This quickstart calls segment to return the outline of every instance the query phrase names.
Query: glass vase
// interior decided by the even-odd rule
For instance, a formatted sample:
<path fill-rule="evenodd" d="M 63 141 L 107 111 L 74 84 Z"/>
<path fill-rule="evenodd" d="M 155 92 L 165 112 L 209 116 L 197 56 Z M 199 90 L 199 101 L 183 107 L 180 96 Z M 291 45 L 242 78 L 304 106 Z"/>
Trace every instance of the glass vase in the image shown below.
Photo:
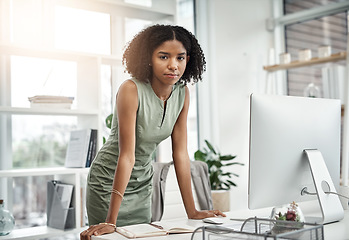
<path fill-rule="evenodd" d="M 4 202 L 1 198 L 0 201 L 0 236 L 8 235 L 13 229 L 15 224 L 15 221 L 13 215 L 8 210 L 4 209 Z"/>
<path fill-rule="evenodd" d="M 311 84 L 308 84 L 306 88 L 304 90 L 304 95 L 305 97 L 320 98 L 321 96 L 320 88 L 313 83 L 309 83 Z"/>

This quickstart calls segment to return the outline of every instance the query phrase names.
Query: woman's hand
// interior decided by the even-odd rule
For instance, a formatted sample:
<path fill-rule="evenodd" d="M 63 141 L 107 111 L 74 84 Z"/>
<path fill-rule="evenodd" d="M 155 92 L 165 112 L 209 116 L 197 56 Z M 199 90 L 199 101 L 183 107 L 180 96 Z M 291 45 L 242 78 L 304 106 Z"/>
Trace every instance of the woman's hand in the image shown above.
<path fill-rule="evenodd" d="M 191 219 L 202 219 L 210 217 L 215 217 L 219 216 L 226 217 L 226 215 L 219 210 L 203 210 L 201 211 L 195 211 L 195 213 L 191 216 L 187 216 Z"/>
<path fill-rule="evenodd" d="M 106 223 L 102 223 L 97 225 L 92 225 L 86 230 L 80 233 L 80 240 L 90 240 L 92 235 L 96 236 L 115 232 L 116 228 L 112 225 L 104 224 Z"/>

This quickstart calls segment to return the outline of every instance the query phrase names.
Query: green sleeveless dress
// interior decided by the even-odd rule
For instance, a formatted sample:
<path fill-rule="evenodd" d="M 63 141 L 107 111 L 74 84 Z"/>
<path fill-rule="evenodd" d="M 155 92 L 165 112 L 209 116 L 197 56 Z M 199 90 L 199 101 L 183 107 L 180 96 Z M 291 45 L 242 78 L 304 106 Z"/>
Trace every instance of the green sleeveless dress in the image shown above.
<path fill-rule="evenodd" d="M 136 124 L 135 163 L 122 201 L 117 220 L 116 225 L 121 226 L 142 223 L 149 223 L 151 219 L 151 203 L 153 170 L 152 165 L 152 157 L 159 143 L 171 135 L 173 128 L 182 109 L 184 104 L 185 94 L 185 86 L 177 84 L 173 86 L 172 92 L 168 100 L 165 108 L 162 100 L 158 98 L 152 88 L 150 83 L 144 83 L 133 78 L 132 81 L 136 84 L 138 93 L 138 106 Z M 97 224 L 105 221 L 108 211 L 114 175 L 119 155 L 118 136 L 118 122 L 116 108 L 115 108 L 110 136 L 98 153 L 90 168 L 87 180 L 86 203 L 89 225 Z"/>

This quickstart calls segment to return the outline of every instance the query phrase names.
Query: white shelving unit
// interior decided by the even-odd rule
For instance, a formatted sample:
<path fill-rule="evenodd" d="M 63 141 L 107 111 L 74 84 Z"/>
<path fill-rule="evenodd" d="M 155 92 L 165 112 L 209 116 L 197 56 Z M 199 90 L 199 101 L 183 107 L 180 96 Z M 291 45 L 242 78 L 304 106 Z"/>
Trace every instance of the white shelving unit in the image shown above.
<path fill-rule="evenodd" d="M 68 230 L 64 231 L 44 226 L 40 227 L 36 227 L 23 229 L 16 230 L 5 236 L 0 236 L 0 239 L 3 240 L 22 239 L 20 240 L 34 240 L 53 237 L 62 236 L 68 234 L 77 234 L 82 231 L 86 229 L 87 229 L 87 227 L 81 228 L 77 228 L 70 230 Z"/>
<path fill-rule="evenodd" d="M 0 178 L 13 178 L 17 177 L 40 176 L 51 176 L 52 174 L 54 180 L 60 180 L 65 183 L 74 184 L 74 193 L 80 193 L 80 189 L 84 188 L 83 183 L 84 183 L 83 179 L 86 179 L 88 172 L 89 168 L 71 168 L 58 167 L 54 168 L 46 168 L 26 169 L 4 170 L 0 171 Z M 87 227 L 81 227 L 81 217 L 82 212 L 80 207 L 83 200 L 80 194 L 74 194 L 72 206 L 75 208 L 76 224 L 76 228 L 69 230 L 65 231 L 44 226 L 40 227 L 21 229 L 16 230 L 12 231 L 9 235 L 5 236 L 0 236 L 0 240 L 5 239 L 9 240 L 12 239 L 34 239 L 51 237 L 63 235 L 64 234 L 77 233 L 81 231 Z"/>
<path fill-rule="evenodd" d="M 1 107 L 0 105 L 0 112 L 4 114 L 21 115 L 47 115 L 78 116 L 94 116 L 98 115 L 98 109 L 94 110 L 88 109 L 89 110 L 68 109 L 63 109 L 43 108 L 30 108 L 10 107 Z"/>
<path fill-rule="evenodd" d="M 102 146 L 102 131 L 104 119 L 102 117 L 102 84 L 101 69 L 103 65 L 110 65 L 112 70 L 111 77 L 113 81 L 118 77 L 117 73 L 113 72 L 113 68 L 122 67 L 122 50 L 124 45 L 121 33 L 125 30 L 124 25 L 125 19 L 139 19 L 149 21 L 153 23 L 174 23 L 176 19 L 177 0 L 152 0 L 152 6 L 141 6 L 127 3 L 123 0 L 46 0 L 41 2 L 41 12 L 45 21 L 42 25 L 44 42 L 32 45 L 13 43 L 10 39 L 10 9 L 12 8 L 10 0 L 0 0 L 0 20 L 4 23 L 0 27 L 0 161 L 11 161 L 11 136 L 8 124 L 12 116 L 19 115 L 32 116 L 70 116 L 77 117 L 78 129 L 93 128 L 98 130 L 98 146 Z M 9 70 L 6 63 L 11 56 L 18 56 L 67 61 L 75 62 L 77 67 L 77 84 L 76 105 L 71 109 L 14 107 L 8 104 L 8 87 L 11 83 L 10 74 L 1 74 Z M 54 48 L 54 31 L 50 24 L 54 24 L 54 12 L 55 6 L 66 7 L 109 14 L 110 18 L 111 54 L 107 55 L 64 50 Z M 9 170 L 0 170 L 0 183 L 2 191 L 11 191 L 9 184 L 2 184 L 3 179 L 5 183 L 16 177 L 39 176 L 53 176 L 53 180 L 60 180 L 66 183 L 74 184 L 76 193 L 79 193 L 87 175 L 88 169 L 58 167 L 60 168 L 44 168 Z M 68 234 L 81 232 L 85 227 L 81 227 L 80 217 L 81 213 L 81 202 L 85 200 L 78 194 L 74 194 L 73 204 L 75 208 L 76 228 L 66 231 L 50 228 L 46 226 L 14 230 L 9 235 L 0 237 L 0 239 L 37 239 L 61 236 Z M 0 163 L 0 169 L 4 165 Z"/>

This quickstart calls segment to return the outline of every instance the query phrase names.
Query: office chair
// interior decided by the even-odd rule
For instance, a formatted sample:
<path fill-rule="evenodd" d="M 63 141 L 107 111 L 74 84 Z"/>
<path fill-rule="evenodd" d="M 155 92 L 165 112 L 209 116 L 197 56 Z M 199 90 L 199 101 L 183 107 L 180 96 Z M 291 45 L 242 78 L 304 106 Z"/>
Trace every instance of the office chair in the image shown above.
<path fill-rule="evenodd" d="M 166 163 L 154 162 L 153 165 L 154 170 L 153 183 L 152 208 L 152 221 L 159 221 L 164 217 L 165 219 L 182 217 L 186 215 L 182 201 L 174 169 L 173 162 Z M 194 200 L 195 204 L 198 205 L 201 210 L 212 210 L 213 206 L 212 204 L 211 191 L 208 172 L 208 168 L 206 163 L 198 161 L 190 161 L 191 169 L 192 184 Z M 165 196 L 167 197 L 165 202 Z"/>

